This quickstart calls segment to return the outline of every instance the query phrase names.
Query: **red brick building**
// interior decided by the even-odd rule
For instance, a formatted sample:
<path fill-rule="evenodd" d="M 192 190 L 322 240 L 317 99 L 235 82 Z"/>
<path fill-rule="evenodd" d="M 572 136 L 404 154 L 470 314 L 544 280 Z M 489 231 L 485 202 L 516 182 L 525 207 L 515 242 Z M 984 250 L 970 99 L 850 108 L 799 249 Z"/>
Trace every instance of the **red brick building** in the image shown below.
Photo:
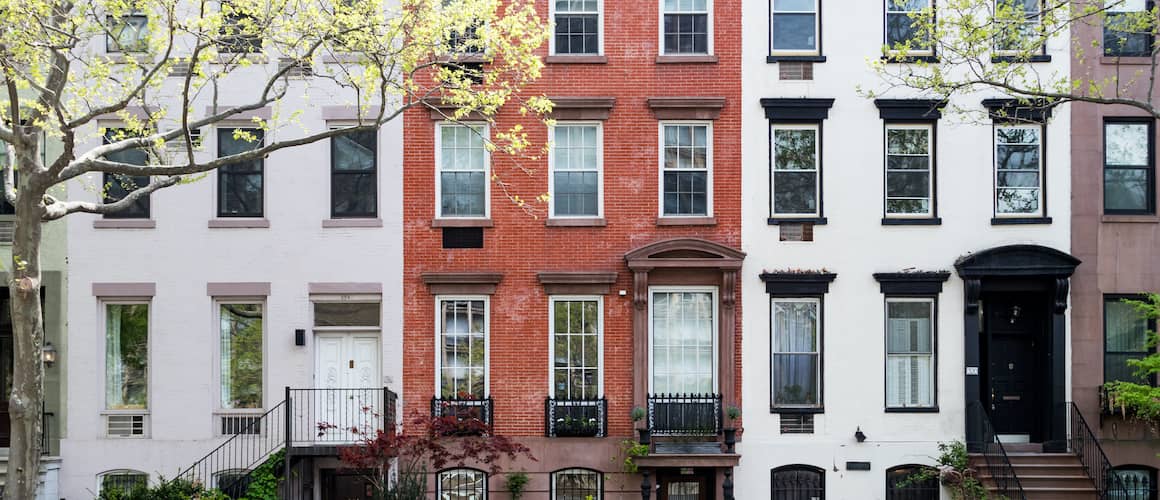
<path fill-rule="evenodd" d="M 553 41 L 541 51 L 547 62 L 543 77 L 526 93 L 548 95 L 556 104 L 554 130 L 506 109 L 492 129 L 478 123 L 484 135 L 522 122 L 537 146 L 551 139 L 555 148 L 538 161 L 486 153 L 481 138 L 463 125 L 443 122 L 438 112 L 414 108 L 405 116 L 404 301 L 404 416 L 463 409 L 490 420 L 496 430 L 529 446 L 538 461 L 518 464 L 531 478 L 526 498 L 639 498 L 643 488 L 659 498 L 731 498 L 728 474 L 738 458 L 724 442 L 724 429 L 735 426 L 726 409 L 739 404 L 741 347 L 739 270 L 744 256 L 740 251 L 740 0 L 668 0 L 649 2 L 607 2 L 599 0 L 538 1 L 537 9 L 555 22 Z M 438 473 L 431 488 L 474 494 L 486 483 L 491 493 L 505 492 L 504 479 L 465 469 Z M 650 455 L 634 459 L 643 474 L 624 474 L 622 441 L 638 437 L 635 428 L 651 429 Z M 510 201 L 504 191 L 528 199 L 549 192 L 553 199 L 537 219 Z M 647 411 L 639 422 L 632 421 L 635 406 Z M 488 180 L 494 173 L 507 187 Z"/>

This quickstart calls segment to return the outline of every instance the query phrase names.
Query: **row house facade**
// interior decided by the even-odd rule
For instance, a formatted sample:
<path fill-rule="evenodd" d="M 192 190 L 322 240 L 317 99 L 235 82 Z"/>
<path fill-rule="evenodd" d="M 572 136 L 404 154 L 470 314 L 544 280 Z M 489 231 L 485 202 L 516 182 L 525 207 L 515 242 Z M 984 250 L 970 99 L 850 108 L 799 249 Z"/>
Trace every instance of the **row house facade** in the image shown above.
<path fill-rule="evenodd" d="M 554 36 L 542 53 L 546 63 L 543 75 L 526 93 L 547 95 L 555 102 L 552 127 L 504 109 L 492 129 L 469 116 L 458 123 L 447 121 L 447 109 L 413 109 L 406 114 L 404 241 L 404 415 L 468 415 L 486 419 L 496 431 L 528 446 L 536 459 L 504 467 L 528 473 L 528 498 L 733 498 L 732 472 L 738 461 L 728 408 L 740 405 L 741 291 L 741 169 L 740 2 L 733 0 L 672 0 L 632 3 L 591 0 L 539 1 L 536 7 L 554 22 Z M 505 493 L 505 475 L 489 475 L 480 467 L 431 471 L 430 491 L 437 498 L 487 498 Z M 486 138 L 521 123 L 535 148 L 550 142 L 552 149 L 534 160 L 487 153 Z M 530 214 L 504 194 L 550 194 L 549 202 Z M 624 441 L 645 440 L 647 449 L 631 460 L 637 472 L 626 470 Z"/>

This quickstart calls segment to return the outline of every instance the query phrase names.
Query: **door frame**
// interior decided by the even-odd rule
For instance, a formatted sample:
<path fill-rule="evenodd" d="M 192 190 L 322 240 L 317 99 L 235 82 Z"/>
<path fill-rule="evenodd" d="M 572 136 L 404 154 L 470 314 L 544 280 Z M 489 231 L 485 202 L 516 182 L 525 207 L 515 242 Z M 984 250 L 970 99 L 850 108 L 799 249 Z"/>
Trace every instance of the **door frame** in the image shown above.
<path fill-rule="evenodd" d="M 312 377 L 313 387 L 321 389 L 320 382 L 320 356 L 319 341 L 323 338 L 339 338 L 374 337 L 376 341 L 375 356 L 377 360 L 375 364 L 375 369 L 378 375 L 376 385 L 366 388 L 382 388 L 382 361 L 383 357 L 382 348 L 382 335 L 380 330 L 352 329 L 328 329 L 326 330 L 315 330 L 314 335 L 314 342 L 313 349 L 314 365 Z M 348 387 L 344 384 L 339 388 L 356 389 L 360 387 Z"/>
<path fill-rule="evenodd" d="M 1031 353 L 1032 366 L 1028 371 L 1022 374 L 1030 379 L 1028 383 L 1028 391 L 1037 395 L 1032 410 L 1033 416 L 1027 420 L 1030 425 L 1027 434 L 1030 443 L 1042 443 L 1045 439 L 1045 431 L 1050 428 L 1051 409 L 1054 405 L 1051 398 L 1050 347 L 1050 320 L 1051 312 L 1047 295 L 1042 291 L 1037 292 L 1020 292 L 1019 295 L 1034 297 L 1029 301 L 1031 310 L 1026 313 L 1033 323 L 1031 333 L 1024 341 L 1032 343 Z M 1004 291 L 984 292 L 981 302 L 981 325 L 980 340 L 981 344 L 979 369 L 982 386 L 981 400 L 994 424 L 999 417 L 993 412 L 996 401 L 994 391 L 994 375 L 990 369 L 991 359 L 995 357 L 997 332 L 989 322 L 989 313 L 995 312 L 995 308 L 1011 304 L 1003 298 L 1014 297 L 1016 293 Z M 1023 433 L 1002 433 L 996 430 L 997 435 L 1018 435 Z"/>
<path fill-rule="evenodd" d="M 700 496 L 701 500 L 714 500 L 717 498 L 716 493 L 716 483 L 717 469 L 711 468 L 695 468 L 693 474 L 681 474 L 679 469 L 662 469 L 657 471 L 657 496 L 658 500 L 668 500 L 668 494 L 667 487 L 670 483 L 675 482 L 698 481 L 701 486 Z"/>

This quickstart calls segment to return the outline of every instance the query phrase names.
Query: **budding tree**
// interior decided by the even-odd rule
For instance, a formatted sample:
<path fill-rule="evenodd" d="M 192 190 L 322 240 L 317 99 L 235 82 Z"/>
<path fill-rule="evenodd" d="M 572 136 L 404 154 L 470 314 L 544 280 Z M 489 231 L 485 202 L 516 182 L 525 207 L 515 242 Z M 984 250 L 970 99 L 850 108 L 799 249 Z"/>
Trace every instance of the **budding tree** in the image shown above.
<path fill-rule="evenodd" d="M 7 152 L 2 166 L 4 199 L 16 208 L 10 282 L 14 336 L 14 367 L 10 406 L 12 431 L 6 495 L 11 499 L 35 498 L 41 439 L 43 317 L 39 298 L 41 230 L 45 223 L 76 213 L 109 214 L 126 209 L 158 190 L 195 181 L 211 170 L 261 159 L 274 152 L 347 134 L 372 132 L 416 105 L 452 111 L 452 119 L 472 113 L 491 118 L 506 103 L 518 100 L 522 111 L 542 113 L 551 105 L 545 99 L 521 96 L 521 89 L 540 75 L 542 63 L 534 53 L 548 35 L 530 0 L 225 0 L 0 0 L 0 144 Z M 353 127 L 312 130 L 297 119 L 310 99 L 356 108 Z M 247 120 L 235 136 L 251 146 L 226 155 L 203 152 L 195 138 L 200 130 Z M 496 134 L 489 146 L 515 152 L 528 144 L 519 129 Z M 78 186 L 84 178 L 98 195 L 74 191 L 67 197 L 65 185 Z M 60 156 L 41 159 L 46 142 L 60 143 Z"/>

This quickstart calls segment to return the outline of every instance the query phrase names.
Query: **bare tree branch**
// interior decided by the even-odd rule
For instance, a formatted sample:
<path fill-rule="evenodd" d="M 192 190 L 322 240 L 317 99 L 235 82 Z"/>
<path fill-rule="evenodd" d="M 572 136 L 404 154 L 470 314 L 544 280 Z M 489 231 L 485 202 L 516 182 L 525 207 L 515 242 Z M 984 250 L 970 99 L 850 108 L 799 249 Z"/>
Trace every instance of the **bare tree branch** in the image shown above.
<path fill-rule="evenodd" d="M 175 185 L 181 181 L 181 176 L 173 176 L 154 179 L 148 185 L 128 193 L 124 198 L 112 203 L 103 203 L 84 201 L 58 201 L 46 195 L 46 201 L 41 219 L 45 221 L 55 220 L 72 213 L 110 214 L 123 210 L 131 206 L 140 199 L 160 189 Z"/>

